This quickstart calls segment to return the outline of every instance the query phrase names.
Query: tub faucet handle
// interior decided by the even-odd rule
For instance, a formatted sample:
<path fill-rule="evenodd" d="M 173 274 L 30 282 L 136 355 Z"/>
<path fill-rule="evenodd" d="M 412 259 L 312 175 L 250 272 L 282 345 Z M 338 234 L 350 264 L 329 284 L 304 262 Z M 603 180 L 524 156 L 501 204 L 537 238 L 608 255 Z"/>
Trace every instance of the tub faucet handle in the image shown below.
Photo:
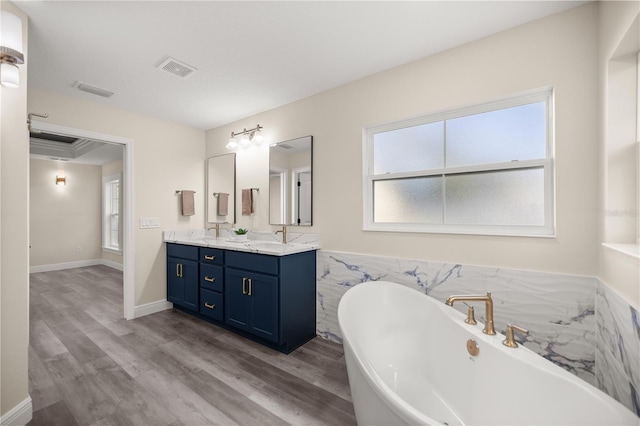
<path fill-rule="evenodd" d="M 506 346 L 512 348 L 517 348 L 518 344 L 515 340 L 514 334 L 514 330 L 526 335 L 529 334 L 529 331 L 516 325 L 508 324 L 506 330 L 505 335 L 506 333 L 506 339 L 502 343 Z"/>
<path fill-rule="evenodd" d="M 465 323 L 472 325 L 476 325 L 477 323 L 474 312 L 474 307 L 464 302 L 468 309 L 467 316 L 466 320 L 465 318 Z"/>

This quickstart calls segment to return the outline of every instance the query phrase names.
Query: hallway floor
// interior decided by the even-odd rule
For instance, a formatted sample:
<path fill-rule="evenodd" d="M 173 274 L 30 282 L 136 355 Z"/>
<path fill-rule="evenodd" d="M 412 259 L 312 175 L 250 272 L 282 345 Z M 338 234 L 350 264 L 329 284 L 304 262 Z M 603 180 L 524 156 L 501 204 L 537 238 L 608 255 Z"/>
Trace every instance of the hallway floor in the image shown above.
<path fill-rule="evenodd" d="M 203 425 L 208 424 L 237 425 L 351 425 L 355 423 L 342 346 L 317 338 L 290 354 L 285 355 L 175 310 L 169 310 L 129 321 L 123 319 L 122 272 L 103 266 L 81 268 L 30 274 L 30 298 L 29 392 L 33 401 L 33 419 L 28 425 Z"/>

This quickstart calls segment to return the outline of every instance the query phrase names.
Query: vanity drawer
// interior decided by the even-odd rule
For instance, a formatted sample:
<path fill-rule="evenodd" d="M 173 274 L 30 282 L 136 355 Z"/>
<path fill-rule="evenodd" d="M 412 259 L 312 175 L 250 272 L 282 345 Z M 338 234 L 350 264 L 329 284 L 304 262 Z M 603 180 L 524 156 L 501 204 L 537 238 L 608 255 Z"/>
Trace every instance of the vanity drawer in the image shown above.
<path fill-rule="evenodd" d="M 200 289 L 200 303 L 199 310 L 200 314 L 219 321 L 223 321 L 223 296 L 222 294 L 211 291 L 204 289 Z"/>
<path fill-rule="evenodd" d="M 185 245 L 172 243 L 167 243 L 167 256 L 174 257 L 198 261 L 198 247 L 194 246 Z"/>
<path fill-rule="evenodd" d="M 222 265 L 224 264 L 224 250 L 212 248 L 208 248 L 200 247 L 200 262 L 209 264 Z"/>
<path fill-rule="evenodd" d="M 278 275 L 279 267 L 279 257 L 261 254 L 231 251 L 227 251 L 225 266 L 240 269 L 264 273 L 272 275 Z"/>
<path fill-rule="evenodd" d="M 219 292 L 223 292 L 224 288 L 224 275 L 222 266 L 211 265 L 200 263 L 200 287 Z"/>

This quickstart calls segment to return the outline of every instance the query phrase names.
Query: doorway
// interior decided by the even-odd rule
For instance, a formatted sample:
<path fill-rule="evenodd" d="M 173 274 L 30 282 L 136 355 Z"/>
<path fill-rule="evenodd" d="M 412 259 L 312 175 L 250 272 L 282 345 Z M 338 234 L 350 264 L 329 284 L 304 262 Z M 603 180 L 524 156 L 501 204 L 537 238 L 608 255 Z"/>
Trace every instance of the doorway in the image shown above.
<path fill-rule="evenodd" d="M 135 318 L 134 266 L 133 221 L 133 208 L 132 204 L 133 196 L 133 140 L 129 138 L 52 124 L 40 121 L 32 121 L 31 127 L 33 131 L 68 137 L 86 139 L 107 144 L 119 145 L 123 147 L 122 170 L 122 244 L 123 266 L 123 306 L 124 318 L 128 320 Z"/>

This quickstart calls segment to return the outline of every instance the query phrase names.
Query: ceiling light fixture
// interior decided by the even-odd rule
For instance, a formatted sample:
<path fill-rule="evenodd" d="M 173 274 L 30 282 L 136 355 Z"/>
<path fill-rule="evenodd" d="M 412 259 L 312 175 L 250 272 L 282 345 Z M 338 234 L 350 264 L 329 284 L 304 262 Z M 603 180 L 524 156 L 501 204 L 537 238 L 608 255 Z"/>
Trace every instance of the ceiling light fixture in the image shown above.
<path fill-rule="evenodd" d="M 19 88 L 19 70 L 17 64 L 24 64 L 24 57 L 22 51 L 22 20 L 17 16 L 9 12 L 1 10 L 0 33 L 0 84 L 6 87 Z"/>
<path fill-rule="evenodd" d="M 232 132 L 231 137 L 229 141 L 225 147 L 230 150 L 235 150 L 247 148 L 260 145 L 264 140 L 262 133 L 263 127 L 258 124 L 256 127 L 248 130 L 246 128 L 239 132 Z M 239 138 L 235 137 L 239 136 Z"/>

